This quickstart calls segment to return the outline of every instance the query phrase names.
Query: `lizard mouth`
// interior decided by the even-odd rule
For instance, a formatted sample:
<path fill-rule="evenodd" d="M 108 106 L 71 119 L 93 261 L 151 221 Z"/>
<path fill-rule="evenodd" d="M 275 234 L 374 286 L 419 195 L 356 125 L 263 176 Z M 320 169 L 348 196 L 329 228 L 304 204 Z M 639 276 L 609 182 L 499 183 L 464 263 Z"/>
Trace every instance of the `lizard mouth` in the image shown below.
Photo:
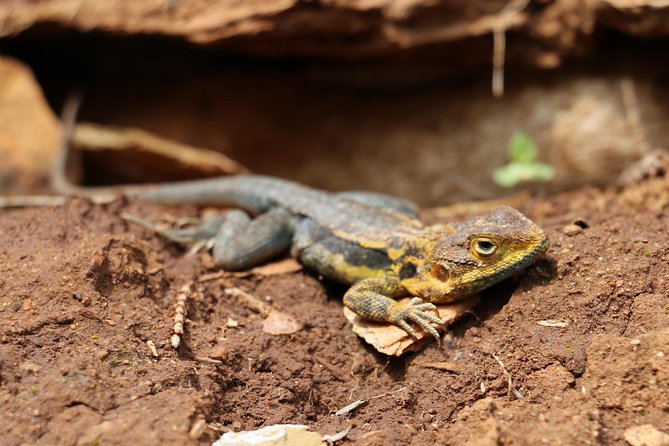
<path fill-rule="evenodd" d="M 550 246 L 549 238 L 543 237 L 541 241 L 537 244 L 521 259 L 502 268 L 497 279 L 499 281 L 511 276 L 523 270 L 532 264 L 547 251 Z"/>

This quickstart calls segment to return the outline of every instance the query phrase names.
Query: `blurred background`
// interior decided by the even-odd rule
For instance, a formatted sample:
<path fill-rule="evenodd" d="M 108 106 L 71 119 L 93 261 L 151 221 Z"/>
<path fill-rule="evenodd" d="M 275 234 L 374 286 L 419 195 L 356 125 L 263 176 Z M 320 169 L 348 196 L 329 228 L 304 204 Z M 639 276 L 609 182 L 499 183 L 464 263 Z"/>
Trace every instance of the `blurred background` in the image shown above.
<path fill-rule="evenodd" d="M 48 190 L 48 172 L 64 134 L 60 115 L 67 98 L 80 93 L 82 103 L 68 144 L 81 155 L 70 173 L 73 182 L 92 185 L 171 180 L 249 171 L 285 177 L 330 190 L 371 189 L 395 194 L 428 206 L 500 196 L 523 189 L 545 192 L 614 181 L 625 167 L 653 149 L 669 147 L 669 3 L 661 0 L 543 0 L 529 1 L 483 0 L 158 0 L 44 0 L 38 1 L 2 0 L 0 12 L 0 194 L 42 193 Z"/>

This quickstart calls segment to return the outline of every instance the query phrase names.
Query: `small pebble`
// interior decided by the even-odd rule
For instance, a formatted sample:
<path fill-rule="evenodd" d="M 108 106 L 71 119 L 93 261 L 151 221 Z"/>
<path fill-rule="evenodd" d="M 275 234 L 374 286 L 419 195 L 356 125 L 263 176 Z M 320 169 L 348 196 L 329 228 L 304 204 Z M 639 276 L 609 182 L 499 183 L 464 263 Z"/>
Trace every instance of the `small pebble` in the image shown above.
<path fill-rule="evenodd" d="M 203 419 L 197 419 L 193 424 L 189 432 L 189 438 L 192 440 L 196 440 L 200 438 L 204 432 L 206 427 L 206 421 Z"/>
<path fill-rule="evenodd" d="M 562 231 L 565 235 L 572 236 L 580 233 L 583 232 L 583 228 L 581 226 L 574 224 L 570 224 L 565 226 L 562 228 Z"/>
<path fill-rule="evenodd" d="M 214 347 L 208 355 L 212 358 L 219 359 L 224 359 L 226 356 L 226 350 L 225 346 L 221 345 L 217 345 L 219 346 Z"/>
<path fill-rule="evenodd" d="M 147 343 L 147 345 L 153 357 L 157 358 L 159 356 L 157 350 L 153 341 L 152 340 L 148 340 Z"/>

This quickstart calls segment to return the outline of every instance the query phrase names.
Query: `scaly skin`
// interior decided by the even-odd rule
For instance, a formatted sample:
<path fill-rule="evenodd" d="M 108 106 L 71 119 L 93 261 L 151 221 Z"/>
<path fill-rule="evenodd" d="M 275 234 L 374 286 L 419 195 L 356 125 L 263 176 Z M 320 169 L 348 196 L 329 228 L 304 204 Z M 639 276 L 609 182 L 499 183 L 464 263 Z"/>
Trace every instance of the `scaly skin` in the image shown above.
<path fill-rule="evenodd" d="M 525 268 L 546 252 L 549 243 L 543 231 L 513 208 L 499 207 L 486 215 L 448 226 L 425 226 L 412 213 L 412 206 L 405 201 L 377 194 L 351 193 L 338 195 L 312 189 L 287 181 L 267 177 L 241 176 L 162 185 L 149 190 L 142 189 L 128 194 L 131 199 L 169 204 L 181 203 L 222 205 L 239 207 L 261 216 L 252 221 L 237 211 L 222 219 L 218 240 L 214 245 L 214 257 L 219 266 L 226 269 L 245 269 L 289 249 L 306 266 L 331 279 L 352 285 L 344 296 L 344 304 L 360 316 L 372 320 L 396 324 L 412 335 L 417 335 L 410 323 L 415 323 L 439 340 L 439 334 L 429 323 L 440 324 L 434 304 L 451 302 L 473 294 Z M 184 242 L 183 232 L 161 233 L 174 241 Z M 415 296 L 407 307 L 397 304 L 395 297 Z M 197 241 L 202 237 L 194 234 L 189 237 Z"/>

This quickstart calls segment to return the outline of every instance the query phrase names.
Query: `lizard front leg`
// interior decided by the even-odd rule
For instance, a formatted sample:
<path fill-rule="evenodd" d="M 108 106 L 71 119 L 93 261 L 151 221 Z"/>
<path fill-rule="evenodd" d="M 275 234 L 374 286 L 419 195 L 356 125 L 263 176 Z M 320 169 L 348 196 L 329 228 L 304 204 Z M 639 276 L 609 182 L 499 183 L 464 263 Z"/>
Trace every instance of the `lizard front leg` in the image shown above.
<path fill-rule="evenodd" d="M 282 208 L 275 208 L 253 220 L 245 212 L 238 210 L 232 210 L 227 213 L 228 218 L 226 224 L 222 225 L 216 238 L 212 250 L 216 266 L 229 270 L 243 270 L 257 265 L 287 251 L 290 247 L 294 231 L 294 216 Z"/>
<path fill-rule="evenodd" d="M 412 336 L 417 337 L 415 330 L 409 325 L 409 321 L 414 322 L 439 341 L 440 337 L 438 331 L 429 323 L 441 324 L 441 320 L 431 312 L 436 312 L 436 306 L 431 303 L 425 303 L 419 298 L 412 298 L 408 305 L 401 305 L 391 297 L 398 297 L 405 293 L 398 278 L 389 276 L 384 277 L 364 279 L 354 284 L 345 294 L 343 300 L 344 305 L 360 316 L 371 320 L 395 324 L 403 329 Z"/>
<path fill-rule="evenodd" d="M 122 218 L 159 234 L 172 241 L 182 244 L 195 242 L 198 247 L 205 246 L 212 249 L 216 266 L 229 270 L 243 270 L 257 265 L 287 251 L 290 247 L 294 231 L 295 217 L 287 211 L 281 208 L 274 208 L 253 220 L 246 212 L 237 209 L 231 210 L 222 215 L 191 228 L 179 229 L 162 229 L 151 223 L 129 214 L 124 214 Z"/>

